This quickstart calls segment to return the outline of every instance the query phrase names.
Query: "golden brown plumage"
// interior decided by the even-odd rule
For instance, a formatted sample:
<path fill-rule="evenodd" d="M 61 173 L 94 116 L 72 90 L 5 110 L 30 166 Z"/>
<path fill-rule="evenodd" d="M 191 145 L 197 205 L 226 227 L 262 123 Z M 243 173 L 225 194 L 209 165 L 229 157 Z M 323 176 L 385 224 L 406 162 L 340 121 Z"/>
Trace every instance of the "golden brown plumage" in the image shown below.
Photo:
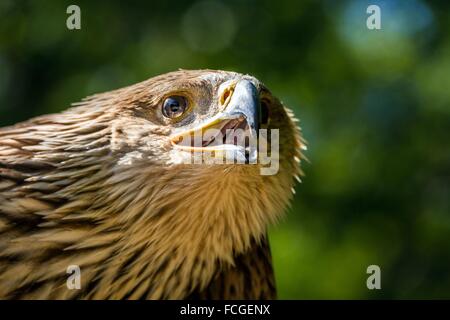
<path fill-rule="evenodd" d="M 265 228 L 279 218 L 292 196 L 293 178 L 301 172 L 298 163 L 303 143 L 291 113 L 255 78 L 231 72 L 206 70 L 192 71 L 181 70 L 153 78 L 129 87 L 93 96 L 62 113 L 39 117 L 11 127 L 0 129 L 0 298 L 100 299 L 269 298 L 275 298 L 275 289 Z M 269 108 L 269 128 L 280 129 L 280 169 L 276 175 L 260 175 L 260 164 L 185 164 L 177 162 L 180 153 L 171 139 L 173 133 L 208 121 L 226 107 L 224 100 L 234 93 L 232 89 L 223 97 L 224 86 L 228 84 L 244 83 L 257 90 L 259 96 Z M 184 95 L 191 105 L 185 116 L 172 120 L 161 114 L 161 101 L 172 95 Z M 66 285 L 68 265 L 79 265 L 81 269 L 81 290 L 69 290 Z"/>

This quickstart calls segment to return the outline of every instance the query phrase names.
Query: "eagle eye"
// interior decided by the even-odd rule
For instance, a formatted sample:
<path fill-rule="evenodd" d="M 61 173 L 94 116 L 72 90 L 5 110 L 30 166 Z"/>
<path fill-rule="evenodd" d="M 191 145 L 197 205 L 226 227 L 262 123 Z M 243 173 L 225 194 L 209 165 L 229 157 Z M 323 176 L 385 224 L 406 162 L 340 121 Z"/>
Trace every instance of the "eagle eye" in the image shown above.
<path fill-rule="evenodd" d="M 182 96 L 170 96 L 165 99 L 163 103 L 162 110 L 163 115 L 168 118 L 174 119 L 180 117 L 187 109 L 188 103 L 186 98 Z"/>

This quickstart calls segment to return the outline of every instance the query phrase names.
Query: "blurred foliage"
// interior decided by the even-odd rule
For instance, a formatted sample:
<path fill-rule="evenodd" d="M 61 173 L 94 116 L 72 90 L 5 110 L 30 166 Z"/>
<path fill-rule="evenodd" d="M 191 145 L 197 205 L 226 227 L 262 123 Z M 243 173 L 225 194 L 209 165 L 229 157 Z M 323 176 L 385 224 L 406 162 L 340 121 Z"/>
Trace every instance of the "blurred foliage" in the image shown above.
<path fill-rule="evenodd" d="M 251 74 L 260 79 L 298 115 L 309 146 L 307 156 L 311 162 L 303 164 L 305 174 L 287 218 L 271 229 L 270 235 L 280 298 L 450 298 L 450 218 L 449 195 L 450 159 L 449 145 L 450 119 L 450 2 L 413 0 L 383 1 L 293 1 L 146 1 L 24 1 L 0 0 L 0 127 L 37 115 L 59 111 L 88 95 L 121 87 L 179 68 L 192 69 L 207 68 L 231 70 Z M 70 32 L 66 27 L 66 7 L 71 4 L 80 5 L 82 14 L 82 30 Z M 366 267 L 372 264 L 380 265 L 382 272 L 382 290 L 369 291 L 366 287 Z M 366 29 L 366 9 L 369 4 L 379 4 L 382 15 L 382 30 L 376 31 Z"/>

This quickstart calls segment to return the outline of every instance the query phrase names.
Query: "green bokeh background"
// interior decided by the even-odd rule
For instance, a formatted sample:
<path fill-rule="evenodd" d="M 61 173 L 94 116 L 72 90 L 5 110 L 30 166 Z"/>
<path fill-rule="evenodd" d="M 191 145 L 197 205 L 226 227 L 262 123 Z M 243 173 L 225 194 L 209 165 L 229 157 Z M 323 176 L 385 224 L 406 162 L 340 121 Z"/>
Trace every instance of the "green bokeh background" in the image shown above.
<path fill-rule="evenodd" d="M 192 69 L 207 68 L 231 70 L 255 75 L 296 112 L 309 145 L 307 156 L 311 162 L 303 164 L 305 175 L 286 218 L 270 232 L 279 297 L 291 299 L 338 298 L 450 298 L 450 219 L 449 196 L 450 161 L 449 141 L 450 123 L 450 2 L 413 0 L 371 1 L 199 1 L 24 1 L 0 0 L 0 127 L 41 114 L 60 111 L 87 95 L 122 87 L 177 68 Z M 66 7 L 75 3 L 81 7 L 82 30 L 70 31 L 66 28 Z M 377 4 L 381 7 L 382 30 L 369 30 L 366 26 L 368 4 Z M 368 290 L 366 268 L 373 264 L 380 265 L 382 290 Z"/>

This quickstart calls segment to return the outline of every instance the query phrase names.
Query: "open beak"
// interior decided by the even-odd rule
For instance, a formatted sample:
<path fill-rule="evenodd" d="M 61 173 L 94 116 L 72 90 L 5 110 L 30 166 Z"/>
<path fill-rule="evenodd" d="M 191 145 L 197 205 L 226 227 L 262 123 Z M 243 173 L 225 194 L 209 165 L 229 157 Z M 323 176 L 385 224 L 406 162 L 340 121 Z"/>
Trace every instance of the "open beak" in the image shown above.
<path fill-rule="evenodd" d="M 252 82 L 245 80 L 241 80 L 224 89 L 220 96 L 222 103 L 226 105 L 222 112 L 195 127 L 179 132 L 175 132 L 170 138 L 174 147 L 183 150 L 193 152 L 219 152 L 222 154 L 225 152 L 233 152 L 245 157 L 245 163 L 256 163 L 257 159 L 257 133 L 259 129 L 260 107 L 259 94 L 257 89 Z"/>

